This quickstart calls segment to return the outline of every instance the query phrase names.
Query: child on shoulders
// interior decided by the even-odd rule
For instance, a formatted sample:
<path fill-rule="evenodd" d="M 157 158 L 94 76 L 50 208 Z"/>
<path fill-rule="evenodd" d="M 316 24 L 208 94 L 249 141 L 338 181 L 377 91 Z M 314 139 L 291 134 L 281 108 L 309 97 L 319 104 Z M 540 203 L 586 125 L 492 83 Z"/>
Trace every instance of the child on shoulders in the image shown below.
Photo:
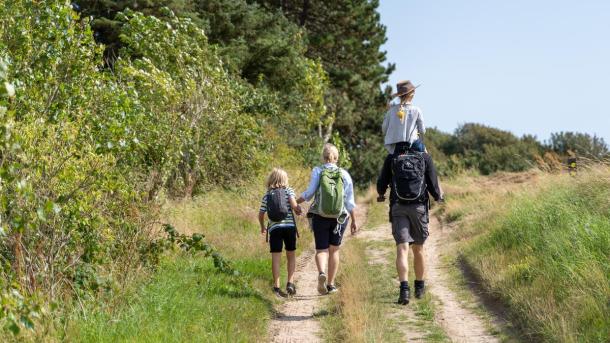
<path fill-rule="evenodd" d="M 391 104 L 386 114 L 382 125 L 382 129 L 384 136 L 384 144 L 389 154 L 394 154 L 395 150 L 397 144 L 407 144 L 411 149 L 422 152 L 426 151 L 423 141 L 425 130 L 422 111 L 419 107 L 413 105 L 412 101 L 415 93 L 415 89 L 420 86 L 415 86 L 409 81 L 401 81 L 397 83 L 397 93 L 393 94 L 392 97 L 400 96 L 400 102 L 397 104 Z"/>

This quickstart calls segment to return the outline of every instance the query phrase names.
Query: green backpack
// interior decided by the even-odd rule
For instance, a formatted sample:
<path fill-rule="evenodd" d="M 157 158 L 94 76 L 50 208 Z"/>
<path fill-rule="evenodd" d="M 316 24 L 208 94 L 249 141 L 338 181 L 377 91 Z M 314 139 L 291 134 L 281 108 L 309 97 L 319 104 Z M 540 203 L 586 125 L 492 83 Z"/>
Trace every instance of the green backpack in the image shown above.
<path fill-rule="evenodd" d="M 316 196 L 317 214 L 323 217 L 330 218 L 340 218 L 344 212 L 344 191 L 342 173 L 340 168 L 324 168 L 321 173 L 319 185 Z"/>

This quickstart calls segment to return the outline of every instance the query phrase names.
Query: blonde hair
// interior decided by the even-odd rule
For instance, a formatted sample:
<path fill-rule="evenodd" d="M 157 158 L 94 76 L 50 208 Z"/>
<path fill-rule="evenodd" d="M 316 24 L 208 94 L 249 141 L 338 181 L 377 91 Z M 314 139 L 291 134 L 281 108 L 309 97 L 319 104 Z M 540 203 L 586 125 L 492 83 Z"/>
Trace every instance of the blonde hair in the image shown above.
<path fill-rule="evenodd" d="M 413 91 L 400 97 L 401 103 L 405 102 L 409 102 L 409 101 L 413 100 L 415 93 L 414 89 Z"/>
<path fill-rule="evenodd" d="M 337 147 L 334 145 L 330 143 L 326 143 L 323 148 L 322 154 L 322 158 L 323 162 L 328 163 L 335 163 L 337 162 L 339 157 L 339 153 Z"/>
<path fill-rule="evenodd" d="M 288 185 L 288 176 L 286 171 L 280 168 L 273 168 L 273 169 L 267 178 L 266 183 L 266 187 L 269 189 L 287 187 Z"/>

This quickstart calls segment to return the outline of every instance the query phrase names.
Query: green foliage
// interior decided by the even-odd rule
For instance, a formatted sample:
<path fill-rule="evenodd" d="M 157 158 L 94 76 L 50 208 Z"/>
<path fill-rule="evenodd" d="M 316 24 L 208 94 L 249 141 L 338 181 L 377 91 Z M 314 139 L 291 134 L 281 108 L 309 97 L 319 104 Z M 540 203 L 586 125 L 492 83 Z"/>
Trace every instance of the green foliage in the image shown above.
<path fill-rule="evenodd" d="M 553 133 L 548 143 L 548 147 L 552 150 L 562 155 L 573 154 L 587 158 L 596 159 L 600 159 L 608 157 L 610 154 L 608 147 L 603 138 L 587 134 L 571 132 L 561 132 L 557 133 Z"/>
<path fill-rule="evenodd" d="M 356 182 L 361 185 L 365 185 L 377 175 L 379 166 L 384 156 L 380 128 L 388 92 L 382 92 L 381 87 L 394 68 L 393 64 L 386 67 L 381 65 L 385 60 L 385 52 L 379 51 L 386 40 L 385 27 L 381 24 L 378 9 L 379 1 L 359 0 L 321 1 L 315 0 L 295 1 L 257 0 L 268 8 L 281 11 L 290 20 L 304 28 L 308 43 L 307 56 L 320 61 L 328 75 L 331 84 L 326 94 L 327 117 L 334 119 L 334 125 L 324 127 L 327 132 L 320 135 L 331 137 L 330 128 L 338 131 L 350 155 L 353 167 L 351 171 Z"/>
<path fill-rule="evenodd" d="M 258 173 L 272 144 L 260 139 L 265 121 L 249 112 L 242 99 L 243 82 L 227 74 L 214 48 L 209 46 L 202 30 L 190 20 L 176 17 L 170 10 L 162 10 L 166 21 L 127 10 L 115 19 L 121 23 L 121 40 L 129 58 L 117 58 L 113 70 L 101 70 L 103 48 L 95 43 L 88 22 L 80 20 L 64 0 L 51 0 L 35 3 L 24 0 L 0 3 L 0 79 L 3 89 L 0 93 L 0 150 L 0 208 L 2 241 L 0 247 L 1 277 L 0 296 L 4 304 L 0 324 L 14 332 L 37 326 L 39 304 L 46 309 L 55 297 L 89 299 L 112 290 L 126 281 L 141 264 L 157 259 L 149 248 L 154 232 L 152 224 L 156 219 L 159 194 L 187 195 L 214 186 L 234 186 Z M 320 76 L 321 68 L 304 60 L 305 79 L 299 86 L 314 99 L 298 114 L 315 122 L 321 107 L 322 84 L 310 80 Z M 231 267 L 219 256 L 216 260 L 221 269 Z"/>
<path fill-rule="evenodd" d="M 454 175 L 468 169 L 474 169 L 485 175 L 498 171 L 509 171 L 514 172 L 523 171 L 535 166 L 535 159 L 542 154 L 544 150 L 541 144 L 532 136 L 517 137 L 512 133 L 478 124 L 467 123 L 459 126 L 454 135 L 446 134 L 433 128 L 428 130 L 425 137 L 427 149 L 433 157 L 439 171 L 443 175 Z"/>

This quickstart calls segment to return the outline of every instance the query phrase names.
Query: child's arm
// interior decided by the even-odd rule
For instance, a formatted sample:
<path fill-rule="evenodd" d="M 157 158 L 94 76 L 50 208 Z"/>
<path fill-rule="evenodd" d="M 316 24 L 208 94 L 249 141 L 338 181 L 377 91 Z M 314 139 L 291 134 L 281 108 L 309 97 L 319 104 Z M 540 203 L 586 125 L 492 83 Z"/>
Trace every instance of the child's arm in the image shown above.
<path fill-rule="evenodd" d="M 264 222 L 265 220 L 265 212 L 260 211 L 259 213 L 258 220 L 259 218 L 260 229 L 261 235 L 265 235 L 266 233 L 266 227 Z"/>
<path fill-rule="evenodd" d="M 417 128 L 419 135 L 420 139 L 421 137 L 422 143 L 424 140 L 424 135 L 426 131 L 423 118 L 423 114 L 422 114 L 421 110 L 419 110 L 416 122 Z"/>
<path fill-rule="evenodd" d="M 290 205 L 293 210 L 296 213 L 294 214 L 300 215 L 302 214 L 302 210 L 300 206 L 298 204 L 295 198 L 294 197 L 290 197 Z"/>

